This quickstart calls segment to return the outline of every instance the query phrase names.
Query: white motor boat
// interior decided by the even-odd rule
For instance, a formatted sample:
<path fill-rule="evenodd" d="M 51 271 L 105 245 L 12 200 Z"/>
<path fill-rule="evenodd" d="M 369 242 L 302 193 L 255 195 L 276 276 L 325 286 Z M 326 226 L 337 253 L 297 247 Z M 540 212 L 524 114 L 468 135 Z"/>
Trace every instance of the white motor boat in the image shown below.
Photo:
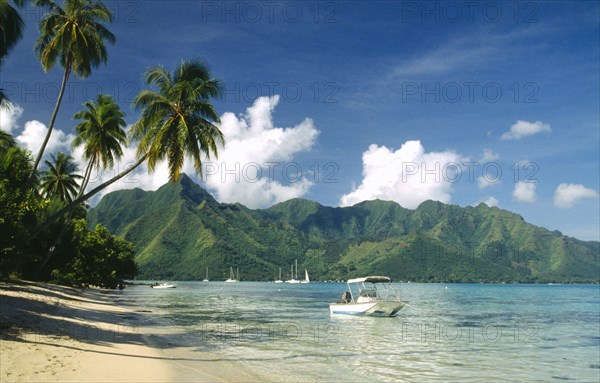
<path fill-rule="evenodd" d="M 396 292 L 391 285 L 391 278 L 383 276 L 370 276 L 359 278 L 351 279 L 347 281 L 348 291 L 344 292 L 339 302 L 330 304 L 330 314 L 348 314 L 359 315 L 382 316 L 394 316 L 401 308 L 405 306 L 406 302 L 400 300 Z"/>
<path fill-rule="evenodd" d="M 172 284 L 164 283 L 160 284 L 155 284 L 151 285 L 151 288 L 158 289 L 176 288 L 176 286 Z"/>

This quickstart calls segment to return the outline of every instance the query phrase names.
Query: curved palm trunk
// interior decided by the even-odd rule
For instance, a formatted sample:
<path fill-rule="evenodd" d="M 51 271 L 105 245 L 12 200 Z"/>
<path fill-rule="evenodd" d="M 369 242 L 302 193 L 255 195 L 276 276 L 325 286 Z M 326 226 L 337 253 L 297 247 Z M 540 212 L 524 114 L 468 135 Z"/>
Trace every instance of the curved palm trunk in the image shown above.
<path fill-rule="evenodd" d="M 68 213 L 64 224 L 60 232 L 56 238 L 52 246 L 48 250 L 46 255 L 42 263 L 37 270 L 35 274 L 35 279 L 38 280 L 42 271 L 46 268 L 47 264 L 57 247 L 59 246 L 63 239 L 69 224 L 71 220 L 71 214 Z M 93 165 L 95 158 L 91 158 L 86 168 L 80 189 L 76 197 L 81 197 L 83 194 L 89 182 Z"/>
<path fill-rule="evenodd" d="M 35 162 L 32 168 L 32 171 L 29 178 L 32 179 L 36 171 L 42 158 L 53 129 L 60 105 L 62 101 L 68 80 L 71 68 L 71 65 L 69 61 L 65 69 L 59 94 L 53 111 L 45 138 L 36 158 Z"/>
<path fill-rule="evenodd" d="M 90 198 L 102 190 L 124 177 L 131 172 L 145 161 L 147 157 L 147 154 L 145 154 L 133 165 L 130 168 L 107 181 L 83 195 L 77 198 L 56 213 L 51 216 L 44 222 L 36 227 L 33 233 L 34 238 L 38 234 L 49 225 L 55 221 L 66 212 L 70 211 L 78 205 L 83 202 Z"/>
<path fill-rule="evenodd" d="M 57 247 L 59 246 L 63 239 L 71 219 L 70 214 L 67 217 L 65 222 L 60 231 L 53 244 L 47 252 L 46 256 L 41 264 L 38 268 L 35 274 L 35 280 L 39 280 L 41 273 L 45 268 L 47 264 Z"/>
<path fill-rule="evenodd" d="M 77 197 L 78 197 L 82 196 L 89 182 L 90 176 L 91 178 L 91 173 L 93 166 L 94 158 L 91 158 L 86 168 L 80 189 L 77 195 Z"/>

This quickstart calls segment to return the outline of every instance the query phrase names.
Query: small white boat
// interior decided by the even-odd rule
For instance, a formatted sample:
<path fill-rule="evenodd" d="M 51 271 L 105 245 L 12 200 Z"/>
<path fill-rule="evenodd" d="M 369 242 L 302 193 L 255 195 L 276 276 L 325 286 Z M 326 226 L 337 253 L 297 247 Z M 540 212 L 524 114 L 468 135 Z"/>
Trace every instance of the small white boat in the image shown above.
<path fill-rule="evenodd" d="M 176 288 L 176 286 L 172 284 L 164 283 L 160 284 L 155 284 L 151 285 L 151 288 L 158 289 Z"/>
<path fill-rule="evenodd" d="M 296 258 L 295 263 L 296 267 L 295 268 L 296 271 L 294 275 L 294 264 L 292 264 L 291 269 L 291 279 L 285 281 L 285 283 L 295 284 L 302 283 L 301 281 L 297 279 L 297 260 Z"/>
<path fill-rule="evenodd" d="M 209 282 L 208 273 L 208 266 L 206 269 L 206 275 L 204 279 L 203 278 L 203 282 Z"/>
<path fill-rule="evenodd" d="M 348 291 L 344 292 L 339 302 L 330 304 L 330 314 L 347 314 L 360 315 L 383 316 L 394 316 L 407 303 L 400 300 L 396 292 L 392 287 L 390 278 L 383 276 L 370 276 L 347 280 Z"/>
<path fill-rule="evenodd" d="M 239 280 L 239 267 L 237 270 L 238 278 L 236 279 L 235 275 L 233 272 L 232 266 L 230 269 L 230 276 L 229 278 L 225 280 L 225 282 L 230 283 L 238 282 Z"/>
<path fill-rule="evenodd" d="M 307 270 L 305 268 L 305 279 L 299 282 L 304 283 L 310 283 L 310 281 Z"/>
<path fill-rule="evenodd" d="M 281 278 L 281 268 L 279 268 L 279 277 L 278 279 L 273 282 L 275 283 L 283 283 L 283 280 Z"/>

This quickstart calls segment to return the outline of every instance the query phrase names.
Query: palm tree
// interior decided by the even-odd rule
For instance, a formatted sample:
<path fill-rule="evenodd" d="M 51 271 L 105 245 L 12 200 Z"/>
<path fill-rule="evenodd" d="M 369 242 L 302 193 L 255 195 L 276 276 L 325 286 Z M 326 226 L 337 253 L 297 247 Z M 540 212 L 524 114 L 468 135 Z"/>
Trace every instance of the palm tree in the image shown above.
<path fill-rule="evenodd" d="M 24 24 L 22 19 L 15 7 L 10 4 L 8 0 L 0 0 L 0 63 L 8 53 L 22 37 Z M 14 4 L 19 7 L 23 7 L 25 2 L 24 0 L 13 0 Z"/>
<path fill-rule="evenodd" d="M 131 128 L 132 138 L 141 140 L 137 152 L 137 157 L 148 156 L 148 172 L 153 172 L 157 164 L 166 159 L 169 167 L 169 180 L 176 183 L 179 178 L 185 156 L 191 156 L 197 173 L 202 174 L 202 155 L 210 156 L 211 152 L 217 155 L 217 144 L 224 144 L 223 134 L 212 122 L 220 122 L 218 115 L 208 99 L 218 97 L 221 89 L 219 81 L 211 78 L 205 65 L 198 61 L 182 61 L 172 75 L 161 66 L 149 69 L 145 76 L 146 85 L 158 87 L 158 92 L 147 90 L 141 91 L 132 103 L 136 109 L 142 109 L 141 117 Z"/>
<path fill-rule="evenodd" d="M 0 130 L 0 149 L 5 150 L 7 150 L 12 147 L 16 146 L 16 142 L 13 136 L 9 133 L 2 130 Z"/>
<path fill-rule="evenodd" d="M 49 7 L 49 11 L 40 22 L 40 31 L 41 35 L 36 42 L 34 49 L 45 71 L 48 72 L 55 64 L 58 59 L 64 70 L 63 79 L 55 107 L 52 113 L 46 136 L 32 168 L 37 169 L 52 131 L 70 73 L 73 71 L 74 75 L 82 79 L 86 78 L 91 75 L 92 69 L 107 61 L 107 53 L 105 42 L 114 43 L 116 38 L 101 22 L 108 23 L 112 21 L 112 13 L 103 2 L 88 0 L 64 0 L 62 9 L 54 0 L 38 0 L 38 2 Z"/>
<path fill-rule="evenodd" d="M 72 202 L 78 191 L 79 187 L 77 180 L 84 178 L 77 174 L 78 168 L 72 157 L 60 151 L 57 156 L 51 154 L 51 161 L 46 160 L 45 163 L 47 167 L 41 174 L 41 183 L 42 193 L 45 198 L 58 198 L 59 200 L 67 203 Z"/>
<path fill-rule="evenodd" d="M 147 85 L 158 88 L 158 92 L 147 90 L 140 92 L 134 101 L 133 106 L 142 110 L 140 119 L 130 128 L 130 139 L 140 139 L 137 151 L 137 161 L 129 168 L 73 201 L 36 228 L 36 234 L 53 222 L 63 214 L 128 174 L 148 159 L 149 172 L 152 172 L 159 161 L 166 159 L 168 163 L 170 181 L 174 182 L 178 180 L 183 164 L 184 156 L 188 155 L 193 158 L 196 171 L 202 175 L 202 156 L 218 155 L 217 146 L 225 144 L 223 134 L 216 125 L 220 120 L 214 108 L 210 103 L 210 99 L 219 97 L 221 89 L 219 81 L 212 78 L 206 66 L 201 61 L 182 61 L 171 75 L 161 66 L 149 69 L 144 76 Z"/>
<path fill-rule="evenodd" d="M 16 8 L 11 5 L 8 0 L 0 0 L 0 66 L 10 50 L 11 50 L 22 37 L 24 23 Z M 0 107 L 7 107 L 7 98 L 3 91 L 0 87 Z M 14 4 L 19 7 L 23 7 L 26 0 L 13 0 Z"/>
<path fill-rule="evenodd" d="M 88 162 L 79 192 L 78 197 L 82 195 L 89 182 L 93 168 L 98 170 L 103 169 L 112 168 L 115 161 L 119 161 L 123 154 L 121 145 L 126 145 L 126 134 L 123 128 L 127 125 L 123 118 L 125 114 L 120 108 L 113 98 L 107 95 L 99 94 L 96 102 L 90 100 L 82 104 L 87 108 L 73 115 L 73 119 L 78 119 L 83 121 L 75 127 L 77 134 L 72 144 L 74 148 L 84 144 L 84 150 L 83 156 Z"/>

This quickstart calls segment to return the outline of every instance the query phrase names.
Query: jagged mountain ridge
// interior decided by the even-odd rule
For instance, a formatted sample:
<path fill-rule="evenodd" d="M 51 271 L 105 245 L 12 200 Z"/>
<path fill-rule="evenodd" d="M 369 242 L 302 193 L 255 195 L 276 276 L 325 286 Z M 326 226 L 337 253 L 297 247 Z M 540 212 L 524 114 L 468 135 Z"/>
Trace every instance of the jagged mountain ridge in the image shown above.
<path fill-rule="evenodd" d="M 401 280 L 424 281 L 485 282 L 513 281 L 526 282 L 593 282 L 599 279 L 599 243 L 582 241 L 526 223 L 521 216 L 505 210 L 481 204 L 475 207 L 462 207 L 428 200 L 412 211 L 390 201 L 366 201 L 350 207 L 338 208 L 323 206 L 313 201 L 294 199 L 276 205 L 268 209 L 252 210 L 240 204 L 221 204 L 184 174 L 178 183 L 164 185 L 156 191 L 122 190 L 107 194 L 87 215 L 91 225 L 98 223 L 135 244 L 141 278 L 186 279 L 202 279 L 208 266 L 211 279 L 219 280 L 227 278 L 230 267 L 239 268 L 242 280 L 271 280 L 278 276 L 279 266 L 288 274 L 290 265 L 298 258 L 300 271 L 306 267 L 314 280 L 346 279 L 367 274 L 385 274 Z"/>

